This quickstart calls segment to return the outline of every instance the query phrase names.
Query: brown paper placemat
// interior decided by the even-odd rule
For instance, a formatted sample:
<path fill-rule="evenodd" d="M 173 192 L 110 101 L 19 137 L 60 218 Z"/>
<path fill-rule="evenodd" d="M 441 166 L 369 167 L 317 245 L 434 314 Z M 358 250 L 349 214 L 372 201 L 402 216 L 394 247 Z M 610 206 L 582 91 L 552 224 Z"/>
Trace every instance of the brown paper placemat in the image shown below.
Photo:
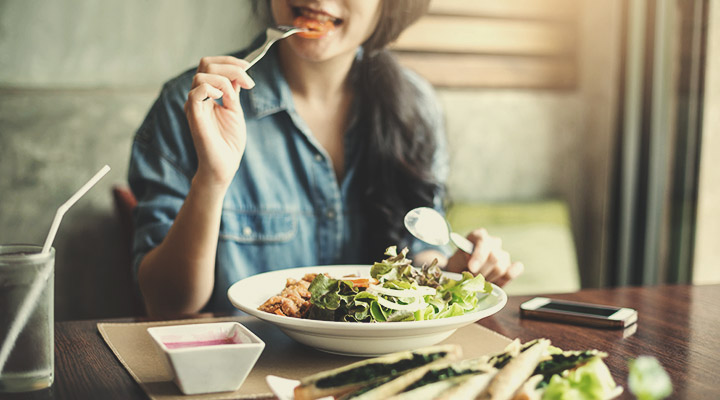
<path fill-rule="evenodd" d="M 296 342 L 285 335 L 279 328 L 251 316 L 137 323 L 98 323 L 98 329 L 105 341 L 135 380 L 151 399 L 163 400 L 170 399 L 248 399 L 274 396 L 265 382 L 265 377 L 270 374 L 292 379 L 297 379 L 313 373 L 361 360 L 357 357 L 335 355 L 316 350 Z M 258 361 L 239 391 L 194 395 L 183 395 L 172 380 L 173 376 L 166 366 L 147 332 L 147 328 L 154 326 L 202 323 L 222 321 L 237 321 L 244 325 L 263 340 L 266 346 Z M 452 343 L 462 345 L 464 359 L 502 351 L 511 340 L 508 338 L 477 324 L 471 324 L 458 330 L 442 343 Z"/>

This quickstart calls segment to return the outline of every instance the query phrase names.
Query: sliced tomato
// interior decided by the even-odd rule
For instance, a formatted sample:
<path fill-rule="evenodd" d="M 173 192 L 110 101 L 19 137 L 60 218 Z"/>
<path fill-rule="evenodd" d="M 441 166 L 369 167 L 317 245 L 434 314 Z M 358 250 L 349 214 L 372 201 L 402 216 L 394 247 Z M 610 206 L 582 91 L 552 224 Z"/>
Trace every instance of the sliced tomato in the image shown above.
<path fill-rule="evenodd" d="M 297 27 L 308 29 L 308 32 L 301 32 L 296 35 L 300 36 L 304 38 L 315 39 L 323 37 L 331 31 L 335 29 L 335 25 L 330 21 L 323 22 L 303 16 L 299 16 L 294 20 L 293 24 Z"/>
<path fill-rule="evenodd" d="M 377 280 L 373 279 L 365 278 L 342 278 L 343 281 L 350 282 L 352 283 L 354 287 L 362 288 L 366 288 L 372 283 L 377 283 Z"/>

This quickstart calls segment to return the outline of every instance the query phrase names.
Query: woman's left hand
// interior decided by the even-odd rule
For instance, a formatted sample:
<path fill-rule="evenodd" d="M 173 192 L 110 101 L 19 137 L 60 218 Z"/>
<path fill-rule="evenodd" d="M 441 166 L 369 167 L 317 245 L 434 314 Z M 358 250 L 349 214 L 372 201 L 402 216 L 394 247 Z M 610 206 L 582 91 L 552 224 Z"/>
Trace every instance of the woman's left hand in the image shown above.
<path fill-rule="evenodd" d="M 483 275 L 485 279 L 499 286 L 503 286 L 523 272 L 524 268 L 523 264 L 519 262 L 512 262 L 509 253 L 502 249 L 502 242 L 500 238 L 491 236 L 485 229 L 477 229 L 469 234 L 467 237 L 475 246 L 472 254 L 468 254 L 459 250 L 449 259 L 446 268 L 447 271 L 456 272 L 468 271 L 475 275 L 479 273 Z"/>

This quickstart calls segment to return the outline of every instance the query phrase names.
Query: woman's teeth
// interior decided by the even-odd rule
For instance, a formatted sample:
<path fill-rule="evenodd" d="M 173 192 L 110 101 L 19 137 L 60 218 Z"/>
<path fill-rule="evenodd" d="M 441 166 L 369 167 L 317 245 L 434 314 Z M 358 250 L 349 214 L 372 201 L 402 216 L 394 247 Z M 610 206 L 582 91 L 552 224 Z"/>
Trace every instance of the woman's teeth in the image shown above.
<path fill-rule="evenodd" d="M 296 15 L 301 15 L 305 17 L 319 21 L 324 23 L 329 21 L 336 25 L 341 24 L 342 20 L 333 17 L 325 13 L 319 12 L 306 8 L 296 8 L 295 11 Z"/>

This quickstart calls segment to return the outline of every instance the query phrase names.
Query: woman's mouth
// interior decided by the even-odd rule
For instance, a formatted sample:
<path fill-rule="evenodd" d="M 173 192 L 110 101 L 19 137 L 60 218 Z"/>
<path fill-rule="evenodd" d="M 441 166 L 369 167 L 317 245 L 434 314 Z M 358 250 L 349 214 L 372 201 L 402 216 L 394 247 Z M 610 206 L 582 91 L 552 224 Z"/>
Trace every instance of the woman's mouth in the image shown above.
<path fill-rule="evenodd" d="M 337 27 L 343 23 L 342 19 L 334 17 L 326 12 L 320 11 L 305 7 L 294 7 L 292 8 L 294 15 L 296 18 L 301 16 L 306 18 L 312 20 L 316 21 L 323 25 L 331 22 L 334 27 Z"/>

